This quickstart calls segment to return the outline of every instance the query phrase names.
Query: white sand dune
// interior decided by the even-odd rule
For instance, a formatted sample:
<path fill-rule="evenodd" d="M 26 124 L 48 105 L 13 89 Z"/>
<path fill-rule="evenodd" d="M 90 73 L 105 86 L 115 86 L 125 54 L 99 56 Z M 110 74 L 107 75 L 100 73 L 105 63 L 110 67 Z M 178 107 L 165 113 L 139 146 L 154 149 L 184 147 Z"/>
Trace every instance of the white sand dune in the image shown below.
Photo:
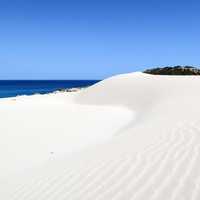
<path fill-rule="evenodd" d="M 6 99 L 0 101 L 0 154 L 1 158 L 0 173 L 0 199 L 10 200 L 113 200 L 200 200 L 200 109 L 199 105 L 200 99 L 200 76 L 167 76 L 149 75 L 138 72 L 111 77 L 89 88 L 76 93 L 63 93 Z"/>

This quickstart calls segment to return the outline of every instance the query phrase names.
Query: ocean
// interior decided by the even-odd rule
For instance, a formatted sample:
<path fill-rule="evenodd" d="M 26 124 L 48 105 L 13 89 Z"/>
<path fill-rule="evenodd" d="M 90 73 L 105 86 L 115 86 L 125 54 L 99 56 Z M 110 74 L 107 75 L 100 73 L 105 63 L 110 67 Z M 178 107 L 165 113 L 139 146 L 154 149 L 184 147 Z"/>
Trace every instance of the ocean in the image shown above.
<path fill-rule="evenodd" d="M 0 98 L 13 97 L 20 95 L 30 95 L 38 93 L 43 94 L 50 93 L 60 89 L 66 89 L 80 87 L 85 87 L 90 86 L 100 81 L 98 80 L 0 80 Z"/>

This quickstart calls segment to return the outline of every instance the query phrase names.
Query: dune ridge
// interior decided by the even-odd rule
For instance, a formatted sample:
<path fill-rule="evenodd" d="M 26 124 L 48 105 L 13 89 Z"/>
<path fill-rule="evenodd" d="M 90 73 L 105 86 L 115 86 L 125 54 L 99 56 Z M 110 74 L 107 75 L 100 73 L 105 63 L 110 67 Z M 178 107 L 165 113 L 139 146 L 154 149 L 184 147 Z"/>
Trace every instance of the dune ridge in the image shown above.
<path fill-rule="evenodd" d="M 41 105 L 41 101 L 49 102 L 52 107 L 52 100 L 57 110 L 59 104 L 63 109 L 67 103 L 69 107 L 77 108 L 77 115 L 83 108 L 87 110 L 81 116 L 85 121 L 84 117 L 89 119 L 88 123 L 79 130 L 84 134 L 82 139 L 87 136 L 87 139 L 96 130 L 98 133 L 95 137 L 102 142 L 96 144 L 94 140 L 89 143 L 85 143 L 85 148 L 79 149 L 81 145 L 73 147 L 79 150 L 71 155 L 64 147 L 60 150 L 65 150 L 65 154 L 60 157 L 56 154 L 33 169 L 28 169 L 22 174 L 17 174 L 5 179 L 9 183 L 5 186 L 4 192 L 0 192 L 0 197 L 11 200 L 37 200 L 55 200 L 57 199 L 62 200 L 66 199 L 75 200 L 91 200 L 95 199 L 100 200 L 147 200 L 145 199 L 158 200 L 168 199 L 177 200 L 198 200 L 200 196 L 200 123 L 198 118 L 200 113 L 200 109 L 197 104 L 200 100 L 200 91 L 199 93 L 200 78 L 196 76 L 167 76 L 151 75 L 137 72 L 115 76 L 98 83 L 93 86 L 79 92 L 65 96 L 65 94 L 35 98 L 34 102 L 38 103 L 37 107 Z M 89 123 L 94 117 L 94 129 L 89 128 L 91 124 Z M 15 103 L 25 105 L 24 100 Z M 64 111 L 62 118 L 66 115 L 69 110 Z M 105 112 L 101 113 L 100 109 L 105 109 Z M 65 129 L 63 134 L 70 130 Z M 37 155 L 37 151 L 31 155 Z M 31 104 L 32 106 L 32 97 L 30 97 Z M 53 130 L 50 134 L 55 134 Z M 95 115 L 90 116 L 91 112 Z M 73 118 L 79 122 L 76 117 Z M 66 140 L 70 135 L 65 137 Z M 106 115 L 106 119 L 102 121 Z M 119 127 L 120 120 L 122 122 Z M 106 135 L 110 133 L 109 137 Z"/>

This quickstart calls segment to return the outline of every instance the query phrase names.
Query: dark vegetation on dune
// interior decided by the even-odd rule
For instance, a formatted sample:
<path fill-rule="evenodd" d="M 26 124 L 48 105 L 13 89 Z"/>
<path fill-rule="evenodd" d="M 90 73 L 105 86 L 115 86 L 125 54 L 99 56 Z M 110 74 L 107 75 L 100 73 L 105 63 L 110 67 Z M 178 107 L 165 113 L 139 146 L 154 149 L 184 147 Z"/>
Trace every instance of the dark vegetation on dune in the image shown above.
<path fill-rule="evenodd" d="M 145 70 L 144 73 L 152 74 L 157 75 L 200 75 L 200 69 L 195 67 L 189 66 L 173 66 L 175 67 L 170 67 L 154 68 Z"/>

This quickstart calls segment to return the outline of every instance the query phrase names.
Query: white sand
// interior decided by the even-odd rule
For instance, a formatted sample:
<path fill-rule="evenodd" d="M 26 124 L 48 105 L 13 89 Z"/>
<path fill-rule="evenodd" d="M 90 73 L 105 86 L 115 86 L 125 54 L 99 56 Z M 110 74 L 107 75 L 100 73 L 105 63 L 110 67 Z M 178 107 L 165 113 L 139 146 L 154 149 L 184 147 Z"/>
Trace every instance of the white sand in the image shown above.
<path fill-rule="evenodd" d="M 7 200 L 109 200 L 161 200 L 165 199 L 182 200 L 200 200 L 200 109 L 199 105 L 200 99 L 200 76 L 159 76 L 144 74 L 139 72 L 115 76 L 103 81 L 89 88 L 76 93 L 61 93 L 45 95 L 36 95 L 28 97 L 20 97 L 0 100 L 0 155 L 1 159 L 0 168 L 0 199 Z"/>

